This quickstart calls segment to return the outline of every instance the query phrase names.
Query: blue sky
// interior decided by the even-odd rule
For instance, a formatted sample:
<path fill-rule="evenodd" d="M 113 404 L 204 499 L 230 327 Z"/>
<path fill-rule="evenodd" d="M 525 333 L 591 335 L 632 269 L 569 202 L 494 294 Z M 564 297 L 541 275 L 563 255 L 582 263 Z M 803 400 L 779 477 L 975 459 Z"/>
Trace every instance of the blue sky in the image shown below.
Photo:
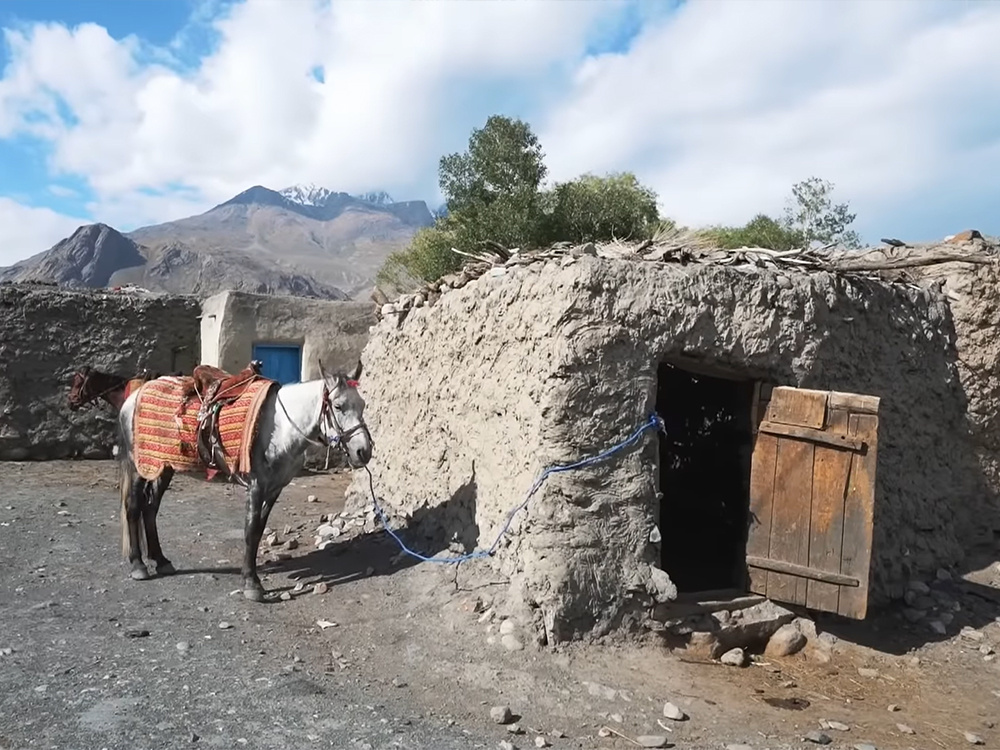
<path fill-rule="evenodd" d="M 495 112 L 526 118 L 540 136 L 553 179 L 630 169 L 659 193 L 662 212 L 686 224 L 742 223 L 758 212 L 780 213 L 792 183 L 813 175 L 834 181 L 838 200 L 849 200 L 867 241 L 890 235 L 926 241 L 971 227 L 999 235 L 1000 104 L 1000 3 L 923 0 L 908 3 L 820 0 L 807 3 L 732 0 L 476 3 L 429 1 L 415 3 L 300 0 L 5 0 L 0 3 L 0 266 L 44 249 L 84 222 L 104 221 L 123 230 L 198 213 L 256 183 L 279 188 L 306 181 L 349 192 L 386 189 L 399 199 L 437 201 L 436 166 L 441 154 L 463 148 L 469 132 Z"/>

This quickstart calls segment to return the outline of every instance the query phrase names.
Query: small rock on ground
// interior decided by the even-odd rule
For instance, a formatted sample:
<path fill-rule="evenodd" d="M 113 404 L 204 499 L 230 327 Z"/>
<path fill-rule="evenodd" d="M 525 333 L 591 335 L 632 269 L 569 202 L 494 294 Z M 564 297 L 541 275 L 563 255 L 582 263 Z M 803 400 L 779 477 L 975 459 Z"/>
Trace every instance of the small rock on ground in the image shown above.
<path fill-rule="evenodd" d="M 544 748 L 549 747 L 549 743 L 546 738 L 541 736 L 537 736 L 534 741 L 534 743 L 537 748 Z"/>
<path fill-rule="evenodd" d="M 688 717 L 685 712 L 672 703 L 668 702 L 664 704 L 663 711 L 664 717 L 670 719 L 678 721 L 685 721 Z"/>
<path fill-rule="evenodd" d="M 812 731 L 805 735 L 804 739 L 805 741 L 820 745 L 828 745 L 832 743 L 832 739 L 824 733 L 816 731 Z"/>
<path fill-rule="evenodd" d="M 744 667 L 747 663 L 747 658 L 745 653 L 742 648 L 735 648 L 723 654 L 720 658 L 720 662 L 723 664 L 736 667 Z"/>
<path fill-rule="evenodd" d="M 970 732 L 964 732 L 964 736 L 966 741 L 970 744 L 975 745 L 984 745 L 985 743 L 983 739 L 977 735 Z"/>
<path fill-rule="evenodd" d="M 498 743 L 499 750 L 517 750 L 516 746 L 512 743 L 505 740 L 503 740 Z"/>
<path fill-rule="evenodd" d="M 836 721 L 829 721 L 825 722 L 825 728 L 837 731 L 845 732 L 850 731 L 850 727 L 846 724 Z"/>
<path fill-rule="evenodd" d="M 779 628 L 769 640 L 765 650 L 765 655 L 773 657 L 783 657 L 792 655 L 804 648 L 807 642 L 806 636 L 793 624 L 786 624 Z"/>
<path fill-rule="evenodd" d="M 853 746 L 855 750 L 877 750 L 877 747 L 875 745 L 868 743 L 858 743 Z"/>
<path fill-rule="evenodd" d="M 501 636 L 501 644 L 509 651 L 519 651 L 524 649 L 524 645 L 516 636 L 509 634 Z"/>
<path fill-rule="evenodd" d="M 637 743 L 642 747 L 647 748 L 664 748 L 669 744 L 667 736 L 655 735 L 642 735 L 635 738 Z"/>
<path fill-rule="evenodd" d="M 909 735 L 914 735 L 916 731 L 906 724 L 898 723 L 897 728 L 901 733 Z"/>
<path fill-rule="evenodd" d="M 498 724 L 506 724 L 512 721 L 513 716 L 509 706 L 494 706 L 490 711 L 490 716 L 493 721 Z"/>

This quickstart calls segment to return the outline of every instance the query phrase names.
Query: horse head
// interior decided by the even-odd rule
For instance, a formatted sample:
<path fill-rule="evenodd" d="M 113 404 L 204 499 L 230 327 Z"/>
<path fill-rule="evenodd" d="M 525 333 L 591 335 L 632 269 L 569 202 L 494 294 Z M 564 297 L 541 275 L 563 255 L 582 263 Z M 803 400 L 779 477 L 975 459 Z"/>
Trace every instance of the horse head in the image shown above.
<path fill-rule="evenodd" d="M 88 366 L 83 366 L 74 372 L 71 381 L 71 387 L 67 399 L 70 410 L 76 411 L 89 401 L 93 400 L 94 395 L 87 395 L 88 386 L 92 372 L 92 368 Z"/>
<path fill-rule="evenodd" d="M 352 467 L 359 468 L 367 465 L 373 454 L 373 442 L 363 415 L 366 404 L 358 389 L 358 380 L 362 370 L 360 361 L 351 376 L 340 373 L 331 374 L 327 373 L 320 362 L 320 369 L 327 388 L 327 402 L 324 408 L 325 418 L 320 425 L 328 444 L 339 444 L 344 450 Z"/>
<path fill-rule="evenodd" d="M 89 366 L 83 366 L 74 373 L 71 383 L 71 388 L 67 399 L 70 410 L 76 411 L 85 405 L 102 397 L 106 399 L 115 391 L 124 389 L 128 379 L 119 376 L 95 370 Z"/>

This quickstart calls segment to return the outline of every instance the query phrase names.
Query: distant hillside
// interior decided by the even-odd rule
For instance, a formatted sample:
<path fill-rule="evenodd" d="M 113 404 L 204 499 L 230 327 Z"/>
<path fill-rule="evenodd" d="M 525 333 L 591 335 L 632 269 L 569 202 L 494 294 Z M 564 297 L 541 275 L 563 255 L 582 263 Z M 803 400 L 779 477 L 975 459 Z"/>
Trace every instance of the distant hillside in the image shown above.
<path fill-rule="evenodd" d="M 355 197 L 307 184 L 276 191 L 256 185 L 203 214 L 158 225 L 144 227 L 124 235 L 103 224 L 86 225 L 50 249 L 0 272 L 0 280 L 54 281 L 71 286 L 104 286 L 131 283 L 157 291 L 206 295 L 225 289 L 339 299 L 370 289 L 376 272 L 390 252 L 405 246 L 420 227 L 432 225 L 434 218 L 424 201 L 396 202 L 383 191 Z"/>
<path fill-rule="evenodd" d="M 109 287 L 132 284 L 158 292 L 207 296 L 229 289 L 260 293 L 287 294 L 328 299 L 345 299 L 349 296 L 338 288 L 286 267 L 269 257 L 256 257 L 250 253 L 197 251 L 178 243 L 152 248 L 140 245 L 107 225 L 94 224 L 80 227 L 72 236 L 56 244 L 53 248 L 0 271 L 0 281 L 32 281 L 55 282 L 67 287 Z"/>

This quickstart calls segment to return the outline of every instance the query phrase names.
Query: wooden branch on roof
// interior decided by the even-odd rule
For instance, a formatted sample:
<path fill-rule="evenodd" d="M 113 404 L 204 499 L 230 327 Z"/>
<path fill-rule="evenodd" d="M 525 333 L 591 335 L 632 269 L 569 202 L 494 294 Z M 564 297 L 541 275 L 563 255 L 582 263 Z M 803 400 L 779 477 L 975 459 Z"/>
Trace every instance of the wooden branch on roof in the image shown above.
<path fill-rule="evenodd" d="M 986 265 L 997 263 L 1000 259 L 997 255 L 985 256 L 981 255 L 932 253 L 917 257 L 893 258 L 871 261 L 861 261 L 832 263 L 826 262 L 821 265 L 827 270 L 841 272 L 894 270 L 899 269 L 920 267 L 952 262 L 959 262 Z"/>

